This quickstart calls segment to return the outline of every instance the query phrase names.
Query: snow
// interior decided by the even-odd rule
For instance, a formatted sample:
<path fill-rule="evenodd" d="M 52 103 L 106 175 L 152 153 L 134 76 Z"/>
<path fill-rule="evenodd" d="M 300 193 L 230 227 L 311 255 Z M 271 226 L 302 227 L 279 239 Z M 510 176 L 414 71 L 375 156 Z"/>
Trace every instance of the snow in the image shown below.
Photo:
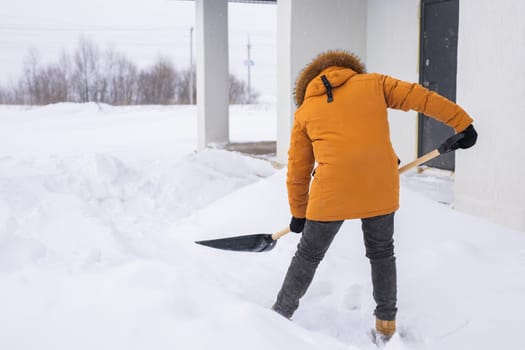
<path fill-rule="evenodd" d="M 376 349 L 367 336 L 373 322 L 369 264 L 365 257 L 359 220 L 347 221 L 337 236 L 291 323 L 270 310 L 300 236 L 292 234 L 282 237 L 270 253 L 233 253 L 196 245 L 193 241 L 250 233 L 272 233 L 286 226 L 289 219 L 285 182 L 286 169 L 276 170 L 268 161 L 218 149 L 196 152 L 196 110 L 187 106 L 114 107 L 94 104 L 61 104 L 36 108 L 0 106 L 0 311 L 0 349 L 365 349 Z M 396 249 L 399 279 L 399 334 L 384 349 L 524 349 L 525 341 L 520 333 L 525 305 L 525 234 L 463 214 L 408 188 L 431 192 L 432 176 L 418 180 L 426 186 L 413 185 L 417 176 L 410 172 L 402 181 L 401 208 L 396 215 Z M 275 105 L 260 106 L 232 106 L 230 132 L 234 141 L 275 140 Z"/>

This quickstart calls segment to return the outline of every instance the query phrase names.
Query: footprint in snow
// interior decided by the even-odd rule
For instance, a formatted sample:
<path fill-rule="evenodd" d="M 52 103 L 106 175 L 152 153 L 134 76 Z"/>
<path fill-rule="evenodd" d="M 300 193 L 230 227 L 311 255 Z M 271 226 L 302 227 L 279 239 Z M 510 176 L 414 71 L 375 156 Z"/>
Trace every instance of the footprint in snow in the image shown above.
<path fill-rule="evenodd" d="M 361 308 L 362 304 L 363 286 L 358 284 L 351 284 L 347 289 L 344 295 L 343 302 L 343 307 L 350 310 L 358 310 Z"/>

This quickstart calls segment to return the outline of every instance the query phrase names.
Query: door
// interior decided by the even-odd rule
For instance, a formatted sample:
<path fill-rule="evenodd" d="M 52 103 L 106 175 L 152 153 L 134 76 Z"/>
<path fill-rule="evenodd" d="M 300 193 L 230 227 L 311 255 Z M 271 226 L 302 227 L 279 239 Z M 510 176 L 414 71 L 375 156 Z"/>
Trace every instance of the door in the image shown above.
<path fill-rule="evenodd" d="M 422 0 L 421 5 L 420 84 L 455 102 L 456 95 L 457 55 L 458 33 L 459 0 Z M 454 134 L 454 129 L 421 113 L 419 117 L 418 154 L 420 156 L 433 150 L 448 137 Z M 454 170 L 454 152 L 450 152 L 426 163 L 427 165 L 441 169 Z"/>

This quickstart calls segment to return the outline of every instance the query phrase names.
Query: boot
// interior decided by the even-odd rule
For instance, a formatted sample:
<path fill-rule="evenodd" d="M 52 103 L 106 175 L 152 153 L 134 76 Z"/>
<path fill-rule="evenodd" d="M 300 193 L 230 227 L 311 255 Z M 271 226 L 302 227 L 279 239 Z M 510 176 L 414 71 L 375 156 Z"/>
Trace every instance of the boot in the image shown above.
<path fill-rule="evenodd" d="M 396 331 L 396 321 L 394 320 L 381 320 L 378 318 L 376 318 L 376 333 L 381 336 L 385 338 L 385 340 L 389 340 L 393 335 Z"/>

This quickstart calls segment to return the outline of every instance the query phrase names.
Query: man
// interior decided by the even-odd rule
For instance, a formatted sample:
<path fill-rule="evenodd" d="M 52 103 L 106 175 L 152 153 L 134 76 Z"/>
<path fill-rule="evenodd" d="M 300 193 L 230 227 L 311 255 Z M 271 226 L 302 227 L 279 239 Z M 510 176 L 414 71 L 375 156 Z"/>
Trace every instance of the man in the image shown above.
<path fill-rule="evenodd" d="M 290 231 L 303 234 L 272 309 L 290 319 L 312 280 L 316 269 L 345 219 L 361 219 L 366 252 L 371 264 L 373 294 L 376 304 L 376 333 L 387 340 L 396 332 L 396 303 L 397 299 L 396 272 L 393 239 L 394 215 L 399 206 L 399 190 L 398 159 L 391 144 L 387 116 L 387 108 L 418 111 L 445 123 L 465 136 L 450 149 L 467 148 L 475 144 L 477 135 L 472 124 L 472 120 L 461 107 L 434 92 L 429 91 L 420 85 L 408 83 L 381 74 L 366 74 L 363 64 L 353 54 L 343 51 L 329 51 L 318 56 L 301 72 L 297 80 L 294 93 L 297 106 L 289 151 L 287 182 L 289 201 L 292 216 Z"/>

